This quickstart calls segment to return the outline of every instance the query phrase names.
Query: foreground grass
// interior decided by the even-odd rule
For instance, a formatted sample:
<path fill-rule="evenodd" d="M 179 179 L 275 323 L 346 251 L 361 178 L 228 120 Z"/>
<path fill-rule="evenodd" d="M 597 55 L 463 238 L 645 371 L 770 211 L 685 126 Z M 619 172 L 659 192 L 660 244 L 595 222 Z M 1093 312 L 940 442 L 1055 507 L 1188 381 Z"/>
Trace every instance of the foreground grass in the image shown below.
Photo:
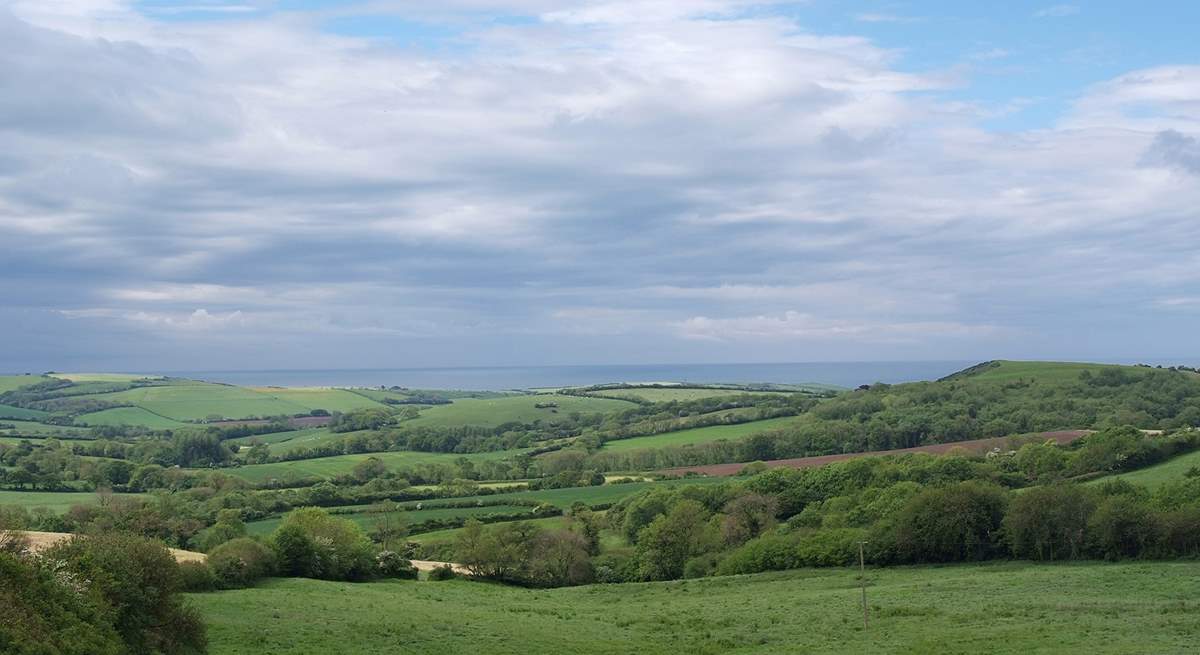
<path fill-rule="evenodd" d="M 1170 653 L 1191 651 L 1200 627 L 1200 602 L 1194 596 L 1200 582 L 1200 563 L 1165 563 L 1042 565 L 1019 563 L 888 569 L 868 572 L 872 624 L 864 631 L 855 574 L 845 569 L 809 570 L 664 583 L 593 586 L 552 590 L 530 590 L 466 581 L 351 584 L 292 579 L 272 581 L 258 588 L 192 596 L 208 623 L 212 655 L 341 653 L 348 655 L 410 652 L 428 654 L 485 652 L 491 655 L 541 653 L 835 653 L 858 652 L 917 653 Z"/>

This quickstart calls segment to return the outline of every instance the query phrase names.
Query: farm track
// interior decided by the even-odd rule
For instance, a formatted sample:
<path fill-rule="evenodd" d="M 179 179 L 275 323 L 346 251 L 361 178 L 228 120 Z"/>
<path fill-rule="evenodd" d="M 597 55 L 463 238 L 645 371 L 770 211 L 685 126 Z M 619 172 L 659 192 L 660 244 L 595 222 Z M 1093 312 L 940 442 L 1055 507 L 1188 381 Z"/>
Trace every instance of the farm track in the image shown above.
<path fill-rule="evenodd" d="M 997 447 L 1003 448 L 1011 437 L 990 438 L 882 451 L 873 451 L 765 461 L 767 468 L 786 468 L 801 469 L 817 467 L 832 463 L 856 458 L 898 455 L 917 453 L 944 454 L 952 449 L 961 448 L 973 453 L 985 452 Z M 729 476 L 737 474 L 747 463 L 729 463 L 723 464 L 672 468 L 656 471 L 662 475 L 682 475 L 688 473 L 695 473 L 713 476 Z M 1090 433 L 1089 429 L 1042 432 L 1040 436 L 1054 441 L 1060 445 L 1068 444 Z"/>

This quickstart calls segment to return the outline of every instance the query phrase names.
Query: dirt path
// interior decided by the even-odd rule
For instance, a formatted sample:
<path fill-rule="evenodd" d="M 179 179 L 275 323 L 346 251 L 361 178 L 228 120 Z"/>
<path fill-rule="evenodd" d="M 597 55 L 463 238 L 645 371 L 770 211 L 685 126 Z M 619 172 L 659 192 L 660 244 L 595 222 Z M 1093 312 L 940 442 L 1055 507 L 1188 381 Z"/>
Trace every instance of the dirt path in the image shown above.
<path fill-rule="evenodd" d="M 777 468 L 782 467 L 799 469 L 817 467 L 832 463 L 861 457 L 897 455 L 912 453 L 944 454 L 952 449 L 961 448 L 973 453 L 982 453 L 998 447 L 1004 449 L 1010 437 L 991 438 L 892 450 L 842 454 L 766 461 L 767 468 Z M 661 475 L 681 475 L 692 472 L 713 476 L 728 476 L 737 474 L 747 463 L 722 464 L 674 468 L 657 471 Z M 1053 440 L 1061 445 L 1070 443 L 1090 433 L 1088 430 L 1070 430 L 1040 433 L 1043 438 Z"/>
<path fill-rule="evenodd" d="M 61 541 L 69 539 L 75 535 L 68 533 L 29 531 L 21 531 L 28 540 L 31 551 L 37 552 L 48 548 Z M 205 561 L 207 557 L 205 554 L 196 552 L 170 548 L 170 552 L 178 562 L 196 561 L 201 562 Z"/>

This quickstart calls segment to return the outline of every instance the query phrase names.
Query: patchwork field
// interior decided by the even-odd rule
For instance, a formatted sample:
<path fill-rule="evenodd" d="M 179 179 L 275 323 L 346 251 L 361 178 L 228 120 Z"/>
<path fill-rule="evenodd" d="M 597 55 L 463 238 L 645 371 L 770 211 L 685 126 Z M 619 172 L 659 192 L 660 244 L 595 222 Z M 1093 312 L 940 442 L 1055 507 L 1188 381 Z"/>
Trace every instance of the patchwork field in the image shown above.
<path fill-rule="evenodd" d="M 270 397 L 304 407 L 311 410 L 316 409 L 322 409 L 332 412 L 348 412 L 356 409 L 371 408 L 385 408 L 386 405 L 354 392 L 342 389 L 322 388 L 299 388 L 257 387 L 252 390 Z"/>
<path fill-rule="evenodd" d="M 433 406 L 422 410 L 418 418 L 407 421 L 403 425 L 431 425 L 442 426 L 473 425 L 494 427 L 508 422 L 530 423 L 538 420 L 553 421 L 557 415 L 565 415 L 572 412 L 591 413 L 605 413 L 635 407 L 633 403 L 621 400 L 561 395 L 520 395 L 485 399 L 467 398 L 456 400 L 451 404 Z M 556 407 L 538 407 L 552 402 Z"/>
<path fill-rule="evenodd" d="M 0 420 L 7 419 L 28 420 L 35 421 L 50 415 L 46 412 L 42 411 L 0 404 Z"/>
<path fill-rule="evenodd" d="M 425 521 L 476 517 L 491 514 L 532 513 L 533 507 L 512 505 L 489 505 L 480 507 L 453 507 L 410 510 L 403 512 L 410 526 L 414 526 Z M 247 530 L 252 535 L 268 535 L 274 531 L 282 521 L 283 516 L 246 523 Z M 337 514 L 341 518 L 351 520 L 368 532 L 372 531 L 379 517 L 367 511 L 353 513 Z"/>
<path fill-rule="evenodd" d="M 704 443 L 723 439 L 730 440 L 740 439 L 749 435 L 783 427 L 796 421 L 796 417 L 789 416 L 729 425 L 717 425 L 647 436 L 611 441 L 604 444 L 604 450 L 613 451 L 622 451 Z"/>
<path fill-rule="evenodd" d="M 648 653 L 981 653 L 1011 654 L 1069 652 L 1102 654 L 1191 652 L 1200 629 L 1200 604 L 1194 593 L 1200 582 L 1200 562 L 1046 565 L 1015 563 L 868 570 L 871 625 L 864 631 L 856 572 L 845 569 L 823 569 L 671 582 L 535 590 L 466 581 L 351 584 L 299 579 L 274 580 L 257 588 L 190 596 L 208 622 L 211 655 L 293 655 L 334 652 L 352 655 L 415 651 L 430 655 L 485 651 L 488 655 Z"/>
<path fill-rule="evenodd" d="M 3 393 L 41 382 L 47 379 L 41 376 L 27 375 L 4 375 L 0 377 L 0 393 Z"/>
<path fill-rule="evenodd" d="M 0 428 L 0 434 L 13 435 L 62 436 L 86 437 L 89 432 L 87 428 L 66 426 L 57 426 L 27 421 L 4 419 L 0 419 L 0 425 L 13 426 L 9 428 Z"/>

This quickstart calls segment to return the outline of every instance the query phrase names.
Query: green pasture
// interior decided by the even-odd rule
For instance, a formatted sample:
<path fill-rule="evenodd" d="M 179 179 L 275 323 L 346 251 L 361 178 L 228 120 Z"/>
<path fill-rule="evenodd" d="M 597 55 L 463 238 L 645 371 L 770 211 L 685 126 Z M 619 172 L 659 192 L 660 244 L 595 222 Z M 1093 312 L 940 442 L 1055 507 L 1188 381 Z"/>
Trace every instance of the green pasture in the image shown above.
<path fill-rule="evenodd" d="M 47 412 L 0 404 L 0 420 L 7 419 L 27 420 L 34 421 L 45 417 L 49 415 Z"/>
<path fill-rule="evenodd" d="M 412 509 L 402 512 L 404 518 L 410 527 L 430 520 L 463 519 L 493 514 L 529 513 L 533 511 L 533 507 L 513 505 L 488 505 L 484 506 L 454 507 L 436 507 L 418 510 Z M 380 519 L 379 515 L 364 510 L 360 512 L 337 514 L 338 517 L 353 521 L 365 531 L 370 532 Z M 284 517 L 274 517 L 245 524 L 250 535 L 270 535 L 282 521 Z"/>
<path fill-rule="evenodd" d="M 1105 369 L 1121 369 L 1133 373 L 1145 372 L 1150 369 L 1136 367 L 1104 364 L 1059 362 L 1013 361 L 1003 360 L 996 366 L 972 375 L 970 379 L 1002 382 L 1023 379 L 1036 379 L 1039 383 L 1056 384 L 1077 381 L 1082 371 L 1089 371 L 1093 374 Z"/>
<path fill-rule="evenodd" d="M 404 422 L 403 425 L 458 426 L 473 425 L 494 427 L 508 422 L 531 423 L 538 420 L 552 422 L 573 412 L 588 413 L 607 413 L 635 407 L 633 403 L 616 399 L 572 396 L 566 395 L 514 395 L 495 398 L 463 398 L 446 405 L 438 405 L 422 409 L 420 417 Z M 537 408 L 537 404 L 556 403 L 556 408 Z"/>
<path fill-rule="evenodd" d="M 62 513 L 68 510 L 71 506 L 79 504 L 94 504 L 98 502 L 98 496 L 92 492 L 54 492 L 30 491 L 0 490 L 0 505 L 19 505 L 28 509 L 45 508 L 56 513 Z M 146 494 L 112 494 L 116 498 L 145 498 Z"/>
<path fill-rule="evenodd" d="M 75 382 L 131 382 L 136 380 L 149 379 L 159 380 L 164 378 L 157 375 L 111 373 L 54 373 L 51 377 L 65 379 Z"/>
<path fill-rule="evenodd" d="M 683 430 L 655 435 L 610 441 L 605 443 L 603 449 L 610 451 L 623 451 L 705 443 L 724 439 L 729 440 L 739 439 L 749 435 L 783 427 L 797 421 L 797 417 L 789 416 L 729 425 L 717 425 Z"/>
<path fill-rule="evenodd" d="M 0 428 L 0 434 L 17 435 L 50 436 L 59 435 L 63 436 L 86 437 L 89 431 L 86 427 L 62 426 L 50 425 L 29 421 L 0 419 L 0 425 L 11 425 L 13 428 Z"/>
<path fill-rule="evenodd" d="M 0 393 L 3 393 L 42 382 L 47 380 L 48 378 L 36 375 L 4 375 L 0 377 Z"/>
<path fill-rule="evenodd" d="M 1191 468 L 1200 468 L 1200 451 L 1189 452 L 1152 466 L 1121 474 L 1091 480 L 1086 484 L 1096 484 L 1117 479 L 1144 486 L 1153 489 L 1166 483 L 1182 479 Z"/>
<path fill-rule="evenodd" d="M 293 449 L 301 445 L 308 446 L 342 438 L 354 433 L 333 433 L 326 427 L 310 428 L 242 437 L 227 440 L 226 443 L 242 446 L 249 446 L 260 443 L 270 445 L 272 454 L 278 454 Z"/>
<path fill-rule="evenodd" d="M 372 408 L 385 408 L 386 405 L 349 390 L 330 388 L 306 388 L 256 387 L 251 390 L 282 401 L 295 404 L 310 409 L 322 409 L 332 412 L 349 412 L 357 409 Z"/>
<path fill-rule="evenodd" d="M 235 419 L 307 413 L 311 409 L 297 403 L 242 387 L 194 382 L 178 385 L 141 387 L 115 393 L 96 395 L 97 399 L 131 404 L 145 409 L 155 414 L 181 421 L 203 420 L 210 416 L 219 416 L 229 419 Z"/>
<path fill-rule="evenodd" d="M 436 655 L 476 652 L 493 655 L 642 653 L 646 654 L 941 653 L 968 654 L 1087 653 L 1100 655 L 1194 652 L 1200 628 L 1200 562 L 1091 563 L 1046 565 L 1012 563 L 876 569 L 867 571 L 870 627 L 864 630 L 857 571 L 845 568 L 816 569 L 659 583 L 601 585 L 543 590 L 457 580 L 445 582 L 396 581 L 361 584 L 278 578 L 255 588 L 189 596 L 207 622 L 211 655 L 294 655 L 336 652 L 351 655 L 409 652 Z"/>
<path fill-rule="evenodd" d="M 186 427 L 200 427 L 195 424 L 190 424 L 174 420 L 151 412 L 141 407 L 119 407 L 81 415 L 75 418 L 76 424 L 88 426 L 116 426 L 120 425 L 137 426 L 142 426 L 154 429 L 170 429 Z"/>

